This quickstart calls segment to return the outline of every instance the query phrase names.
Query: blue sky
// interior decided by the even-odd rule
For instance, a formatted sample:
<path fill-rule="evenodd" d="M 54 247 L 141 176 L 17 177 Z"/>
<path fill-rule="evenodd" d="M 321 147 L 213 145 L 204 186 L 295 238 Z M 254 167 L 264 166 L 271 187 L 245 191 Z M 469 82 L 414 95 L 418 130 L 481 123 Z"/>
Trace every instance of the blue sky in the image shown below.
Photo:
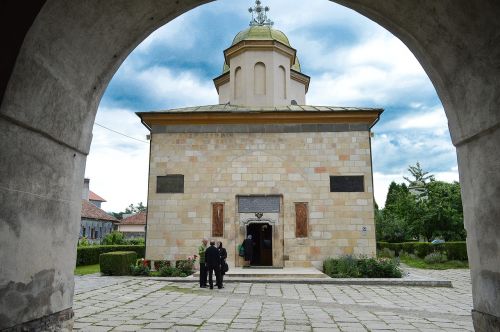
<path fill-rule="evenodd" d="M 380 107 L 385 109 L 380 121 L 373 129 L 375 135 L 372 142 L 375 199 L 380 206 L 384 204 L 388 185 L 392 181 L 402 182 L 408 166 L 419 161 L 424 168 L 445 181 L 458 180 L 456 153 L 451 143 L 445 114 L 434 88 L 421 66 L 402 42 L 380 26 L 355 12 L 326 0 L 267 0 L 262 3 L 271 7 L 269 16 L 275 23 L 274 27 L 284 32 L 297 52 L 304 73 L 312 77 L 306 104 L 321 105 L 365 107 Z M 232 39 L 239 31 L 247 28 L 251 17 L 246 9 L 255 3 L 250 0 L 220 0 L 199 7 L 177 18 L 154 32 L 133 51 L 115 74 L 101 101 L 96 119 L 97 123 L 143 141 L 147 132 L 133 112 L 169 109 L 186 106 L 215 104 L 219 101 L 212 80 L 221 73 L 224 49 L 230 46 Z M 131 203 L 147 202 L 148 144 L 119 135 L 95 125 L 91 149 L 87 162 L 86 176 L 91 179 L 90 186 L 92 190 L 107 199 L 103 209 L 110 211 L 121 211 Z"/>

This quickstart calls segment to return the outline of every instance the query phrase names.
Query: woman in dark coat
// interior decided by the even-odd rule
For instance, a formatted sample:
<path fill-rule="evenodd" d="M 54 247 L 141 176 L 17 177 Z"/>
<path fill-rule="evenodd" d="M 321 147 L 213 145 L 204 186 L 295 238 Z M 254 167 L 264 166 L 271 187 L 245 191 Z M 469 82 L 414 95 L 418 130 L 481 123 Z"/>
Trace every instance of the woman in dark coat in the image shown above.
<path fill-rule="evenodd" d="M 251 261 L 253 257 L 253 246 L 252 235 L 248 235 L 246 239 L 243 241 L 244 253 L 244 260 L 249 263 L 246 264 L 249 266 Z"/>
<path fill-rule="evenodd" d="M 225 274 L 225 270 L 224 267 L 227 263 L 226 262 L 227 256 L 227 252 L 225 248 L 223 248 L 222 242 L 219 242 L 218 247 L 219 252 L 220 256 L 221 266 L 220 270 L 221 272 L 221 285 L 223 283 L 223 279 Z M 221 287 L 224 288 L 224 286 Z"/>

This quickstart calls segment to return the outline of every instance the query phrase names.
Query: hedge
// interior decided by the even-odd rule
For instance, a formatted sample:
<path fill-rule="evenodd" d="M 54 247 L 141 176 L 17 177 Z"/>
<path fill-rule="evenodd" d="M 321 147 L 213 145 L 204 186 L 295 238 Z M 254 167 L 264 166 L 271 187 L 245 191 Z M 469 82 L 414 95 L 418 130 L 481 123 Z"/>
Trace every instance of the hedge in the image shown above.
<path fill-rule="evenodd" d="M 434 244 L 427 242 L 409 242 L 399 243 L 377 242 L 377 249 L 381 250 L 387 248 L 394 251 L 397 257 L 402 250 L 408 253 L 417 255 L 419 258 L 423 258 L 433 252 L 445 252 L 449 260 L 457 260 L 466 261 L 468 260 L 466 242 L 464 241 L 458 241 L 456 242 L 449 242 L 438 244 Z"/>
<path fill-rule="evenodd" d="M 132 251 L 136 252 L 138 258 L 143 258 L 145 255 L 145 245 L 91 245 L 93 246 L 77 247 L 77 255 L 76 266 L 98 264 L 99 262 L 99 255 L 104 253 L 118 251 Z"/>
<path fill-rule="evenodd" d="M 100 270 L 102 274 L 109 275 L 130 275 L 130 265 L 134 266 L 137 259 L 137 253 L 133 251 L 115 251 L 113 252 L 104 253 L 99 256 L 99 260 Z"/>

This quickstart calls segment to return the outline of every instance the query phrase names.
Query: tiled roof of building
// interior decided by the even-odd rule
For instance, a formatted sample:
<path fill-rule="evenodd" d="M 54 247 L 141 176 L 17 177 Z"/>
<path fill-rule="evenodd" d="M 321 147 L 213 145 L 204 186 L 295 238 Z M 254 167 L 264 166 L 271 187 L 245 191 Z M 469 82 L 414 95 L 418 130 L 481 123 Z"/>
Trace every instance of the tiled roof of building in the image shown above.
<path fill-rule="evenodd" d="M 89 191 L 89 200 L 97 201 L 106 202 L 106 200 L 98 195 L 91 191 Z"/>
<path fill-rule="evenodd" d="M 120 225 L 124 225 L 122 224 L 129 225 L 145 225 L 146 223 L 146 212 L 140 212 L 136 214 L 128 217 L 120 221 Z"/>
<path fill-rule="evenodd" d="M 292 111 L 305 112 L 356 112 L 377 111 L 381 112 L 384 110 L 380 108 L 369 108 L 365 107 L 361 108 L 355 107 L 345 107 L 323 106 L 297 105 L 289 105 L 273 107 L 261 107 L 255 106 L 251 107 L 247 106 L 232 105 L 226 104 L 218 104 L 212 105 L 189 107 L 175 109 L 161 110 L 149 112 L 137 112 L 137 114 L 158 113 L 194 113 L 215 112 L 238 113 L 269 112 L 271 111 L 278 112 L 288 112 Z"/>
<path fill-rule="evenodd" d="M 97 220 L 108 221 L 117 222 L 118 220 L 93 204 L 85 200 L 82 200 L 82 204 L 81 217 L 83 218 Z"/>

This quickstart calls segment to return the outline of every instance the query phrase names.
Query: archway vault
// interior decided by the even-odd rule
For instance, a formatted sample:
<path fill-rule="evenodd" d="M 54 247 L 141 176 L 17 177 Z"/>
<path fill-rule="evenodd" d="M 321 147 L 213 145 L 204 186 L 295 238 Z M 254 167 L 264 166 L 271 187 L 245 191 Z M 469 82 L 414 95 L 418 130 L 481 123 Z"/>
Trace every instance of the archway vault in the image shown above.
<path fill-rule="evenodd" d="M 99 101 L 110 79 L 131 50 L 155 29 L 183 13 L 208 1 L 193 0 L 89 1 L 39 0 L 22 5 L 2 4 L 2 25 L 10 21 L 3 18 L 19 19 L 9 28 L 15 32 L 7 39 L 8 51 L 3 54 L 0 76 L 0 94 L 2 98 L 0 110 L 0 236 L 2 264 L 16 268 L 2 270 L 0 278 L 0 303 L 6 303 L 13 296 L 20 300 L 17 306 L 1 305 L 0 329 L 45 319 L 71 311 L 73 287 L 72 276 L 79 214 L 81 181 L 90 144 L 92 127 Z M 500 226 L 498 222 L 500 214 L 500 157 L 496 150 L 500 139 L 500 49 L 500 3 L 495 0 L 424 0 L 420 1 L 406 0 L 335 0 L 375 21 L 401 39 L 416 56 L 431 79 L 444 105 L 453 142 L 457 150 L 473 286 L 474 304 L 473 318 L 477 330 L 498 329 L 500 313 Z M 50 286 L 42 291 L 36 286 L 42 283 Z"/>

